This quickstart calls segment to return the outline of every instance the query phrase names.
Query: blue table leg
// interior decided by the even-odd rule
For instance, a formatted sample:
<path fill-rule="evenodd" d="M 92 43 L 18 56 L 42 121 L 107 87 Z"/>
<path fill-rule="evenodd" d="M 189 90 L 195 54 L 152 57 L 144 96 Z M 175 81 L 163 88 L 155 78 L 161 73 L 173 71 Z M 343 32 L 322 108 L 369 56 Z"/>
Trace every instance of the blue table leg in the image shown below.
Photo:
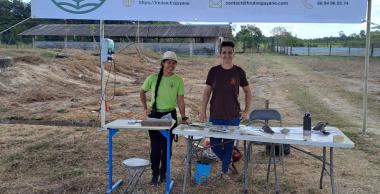
<path fill-rule="evenodd" d="M 166 182 L 166 192 L 164 193 L 168 194 L 170 193 L 174 185 L 174 181 L 171 180 L 170 171 L 170 159 L 171 151 L 170 146 L 171 143 L 170 130 L 166 130 L 164 131 L 160 131 L 160 133 L 166 137 L 167 143 L 167 163 Z"/>
<path fill-rule="evenodd" d="M 108 152 L 109 150 L 108 168 L 108 188 L 106 194 L 108 194 L 110 193 L 118 187 L 123 184 L 123 180 L 120 179 L 113 184 L 113 177 L 112 179 L 113 173 L 113 166 L 112 161 L 113 161 L 112 157 L 113 153 L 113 142 L 112 138 L 118 131 L 118 129 L 108 129 L 108 139 L 109 147 Z"/>

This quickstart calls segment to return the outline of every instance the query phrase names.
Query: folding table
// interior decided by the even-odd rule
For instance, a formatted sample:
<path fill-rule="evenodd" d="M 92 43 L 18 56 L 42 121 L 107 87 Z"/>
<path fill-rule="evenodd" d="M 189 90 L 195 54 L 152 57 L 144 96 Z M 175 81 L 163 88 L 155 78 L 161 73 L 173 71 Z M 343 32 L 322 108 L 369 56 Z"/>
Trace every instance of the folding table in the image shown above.
<path fill-rule="evenodd" d="M 151 130 L 159 130 L 164 137 L 166 137 L 167 143 L 167 157 L 166 188 L 165 194 L 170 193 L 173 187 L 174 183 L 170 176 L 170 129 L 166 126 L 157 126 L 153 127 L 149 126 L 141 126 L 141 120 L 122 119 L 118 119 L 109 123 L 104 126 L 108 131 L 108 142 L 109 146 L 108 153 L 109 151 L 108 168 L 108 187 L 106 193 L 108 194 L 115 190 L 118 187 L 122 185 L 124 181 L 122 179 L 118 179 L 114 184 L 113 181 L 113 166 L 112 161 L 113 161 L 112 157 L 113 153 L 113 136 L 120 130 L 140 130 L 144 131 Z"/>
<path fill-rule="evenodd" d="M 318 131 L 313 131 L 310 137 L 304 137 L 302 127 L 273 127 L 274 134 L 268 134 L 263 132 L 258 128 L 250 127 L 242 125 L 238 127 L 228 126 L 232 129 L 227 132 L 217 132 L 210 130 L 210 127 L 201 128 L 182 124 L 176 127 L 173 131 L 174 134 L 185 136 L 198 136 L 231 139 L 249 141 L 277 144 L 306 145 L 305 146 L 323 147 L 323 153 L 322 157 L 314 156 L 316 158 L 322 161 L 322 169 L 320 179 L 320 188 L 322 189 L 323 176 L 325 172 L 330 176 L 331 192 L 335 194 L 334 168 L 333 151 L 334 148 L 350 148 L 354 147 L 354 143 L 338 129 L 334 127 L 326 127 L 326 130 L 331 133 L 328 135 L 324 135 Z M 186 189 L 188 177 L 191 167 L 191 151 L 192 138 L 188 138 L 187 147 L 187 151 L 185 163 L 185 175 L 182 193 L 186 193 Z M 247 173 L 248 165 L 249 160 L 246 159 L 244 167 L 244 191 L 248 191 L 248 183 L 249 177 Z M 326 162 L 326 147 L 330 148 L 330 162 Z M 251 159 L 251 149 L 248 148 L 249 152 L 245 153 L 246 158 Z M 283 135 L 280 131 L 285 128 L 289 129 L 289 133 Z M 342 140 L 333 142 L 334 136 L 340 136 Z M 279 193 L 279 187 L 276 176 L 276 193 Z M 329 165 L 329 170 L 328 172 L 325 165 Z"/>

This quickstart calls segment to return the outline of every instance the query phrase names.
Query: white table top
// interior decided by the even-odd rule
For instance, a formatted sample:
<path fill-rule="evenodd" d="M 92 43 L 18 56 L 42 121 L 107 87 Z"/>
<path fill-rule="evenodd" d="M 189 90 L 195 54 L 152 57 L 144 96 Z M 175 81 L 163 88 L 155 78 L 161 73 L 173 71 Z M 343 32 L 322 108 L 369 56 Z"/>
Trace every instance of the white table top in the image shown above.
<path fill-rule="evenodd" d="M 255 127 L 239 126 L 229 126 L 229 132 L 220 132 L 210 131 L 210 127 L 200 127 L 185 125 L 181 124 L 174 129 L 172 133 L 184 136 L 197 136 L 210 137 L 231 139 L 251 141 L 270 143 L 286 144 L 299 145 L 306 145 L 322 147 L 331 147 L 350 148 L 354 147 L 354 143 L 344 134 L 338 129 L 334 127 L 326 127 L 326 131 L 331 133 L 328 135 L 324 135 L 319 131 L 312 131 L 311 138 L 305 138 L 303 135 L 303 131 L 302 127 L 272 127 L 272 130 L 276 133 L 272 134 L 265 133 L 259 128 Z M 335 142 L 333 140 L 333 136 L 339 136 L 343 137 L 343 141 Z M 280 130 L 285 128 L 289 129 L 289 134 L 281 134 Z"/>
<path fill-rule="evenodd" d="M 105 128 L 110 129 L 117 129 L 136 130 L 166 130 L 172 127 L 162 126 L 141 126 L 141 120 L 127 119 L 117 119 L 105 125 Z"/>

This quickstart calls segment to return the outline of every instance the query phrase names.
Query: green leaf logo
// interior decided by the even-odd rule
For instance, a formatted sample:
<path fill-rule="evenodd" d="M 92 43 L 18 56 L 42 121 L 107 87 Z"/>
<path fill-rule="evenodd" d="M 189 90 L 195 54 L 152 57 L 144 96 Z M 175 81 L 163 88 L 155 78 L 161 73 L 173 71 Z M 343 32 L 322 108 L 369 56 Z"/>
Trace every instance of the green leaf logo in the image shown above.
<path fill-rule="evenodd" d="M 77 14 L 85 14 L 93 11 L 103 5 L 106 0 L 51 0 L 56 6 L 65 11 L 70 13 Z"/>

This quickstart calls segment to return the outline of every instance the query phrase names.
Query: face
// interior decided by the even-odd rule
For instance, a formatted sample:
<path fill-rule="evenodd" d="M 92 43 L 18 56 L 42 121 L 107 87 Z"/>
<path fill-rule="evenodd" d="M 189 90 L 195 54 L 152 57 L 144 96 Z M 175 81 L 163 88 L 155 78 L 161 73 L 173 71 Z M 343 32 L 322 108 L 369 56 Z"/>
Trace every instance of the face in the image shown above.
<path fill-rule="evenodd" d="M 164 73 L 167 74 L 173 74 L 176 66 L 177 64 L 177 62 L 173 60 L 172 60 L 168 59 L 170 60 L 165 60 L 163 63 L 164 69 Z"/>
<path fill-rule="evenodd" d="M 232 63 L 232 60 L 234 56 L 234 51 L 233 47 L 222 47 L 221 49 L 220 56 L 223 62 L 226 63 Z"/>

